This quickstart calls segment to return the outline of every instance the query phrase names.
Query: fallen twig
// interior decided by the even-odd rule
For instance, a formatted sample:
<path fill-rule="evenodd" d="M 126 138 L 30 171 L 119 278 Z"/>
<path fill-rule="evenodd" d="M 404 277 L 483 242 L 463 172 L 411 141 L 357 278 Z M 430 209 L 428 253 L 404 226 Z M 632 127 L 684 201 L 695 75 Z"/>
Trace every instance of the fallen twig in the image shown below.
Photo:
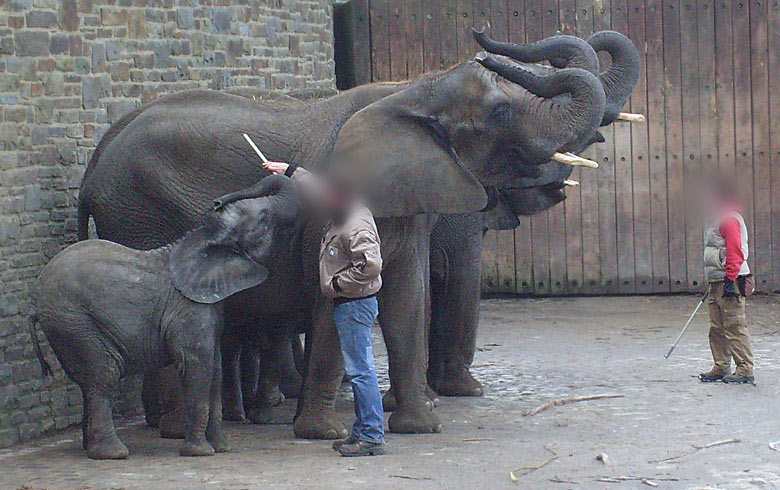
<path fill-rule="evenodd" d="M 462 442 L 474 442 L 491 441 L 494 439 L 490 438 L 465 438 L 467 439 L 463 439 Z"/>
<path fill-rule="evenodd" d="M 530 411 L 524 413 L 523 416 L 531 416 L 539 413 L 552 407 L 571 403 L 601 399 L 622 398 L 626 396 L 622 394 L 599 394 L 597 395 L 593 395 L 577 397 L 566 398 L 553 400 L 542 405 Z"/>
<path fill-rule="evenodd" d="M 693 445 L 692 449 L 678 455 L 661 459 L 649 460 L 648 463 L 658 463 L 671 461 L 681 459 L 702 450 L 720 446 L 730 444 L 743 442 L 740 440 L 742 439 L 734 438 L 730 439 L 712 442 L 703 446 L 699 446 Z"/>
<path fill-rule="evenodd" d="M 667 478 L 647 477 L 631 475 L 627 476 L 605 477 L 601 477 L 595 480 L 599 482 L 612 483 L 619 483 L 627 481 L 638 481 L 648 486 L 657 487 L 658 485 L 657 481 L 680 481 L 676 478 Z"/>
<path fill-rule="evenodd" d="M 555 483 L 574 484 L 579 484 L 579 482 L 577 481 L 568 480 L 560 479 L 559 477 L 556 477 L 548 479 L 548 481 Z"/>
<path fill-rule="evenodd" d="M 412 480 L 429 481 L 433 480 L 432 478 L 428 477 L 417 477 L 406 475 L 394 474 L 389 475 L 390 478 L 395 478 Z"/>
<path fill-rule="evenodd" d="M 545 466 L 559 457 L 556 452 L 546 445 L 545 447 L 552 455 L 538 465 L 530 466 L 521 466 L 509 472 L 510 477 L 511 481 L 516 482 L 520 480 L 514 473 L 521 470 L 526 470 L 526 473 L 520 476 L 525 476 Z"/>

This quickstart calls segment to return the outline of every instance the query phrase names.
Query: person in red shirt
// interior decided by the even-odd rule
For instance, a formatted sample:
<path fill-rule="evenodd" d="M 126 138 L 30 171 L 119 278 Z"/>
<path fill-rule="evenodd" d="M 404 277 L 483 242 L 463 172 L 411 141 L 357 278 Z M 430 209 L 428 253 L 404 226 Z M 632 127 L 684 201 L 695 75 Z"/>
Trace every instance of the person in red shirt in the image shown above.
<path fill-rule="evenodd" d="M 706 280 L 709 284 L 709 314 L 710 318 L 709 341 L 715 365 L 710 371 L 699 375 L 700 379 L 705 382 L 721 381 L 732 384 L 755 383 L 753 368 L 754 364 L 751 343 L 747 328 L 745 309 L 745 284 L 750 272 L 747 260 L 749 253 L 747 228 L 737 203 L 736 192 L 727 180 L 715 184 L 710 192 L 713 218 L 705 236 L 704 264 Z M 736 363 L 736 371 L 731 372 L 731 359 Z"/>

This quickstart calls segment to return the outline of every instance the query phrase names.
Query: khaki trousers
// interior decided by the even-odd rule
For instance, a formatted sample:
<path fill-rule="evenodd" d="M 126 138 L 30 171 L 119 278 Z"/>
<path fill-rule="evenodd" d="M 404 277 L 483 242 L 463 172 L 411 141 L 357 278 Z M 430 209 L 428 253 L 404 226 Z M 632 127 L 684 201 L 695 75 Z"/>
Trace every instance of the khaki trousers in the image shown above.
<path fill-rule="evenodd" d="M 733 358 L 736 365 L 736 374 L 747 376 L 753 376 L 753 369 L 754 365 L 750 339 L 747 327 L 745 311 L 745 300 L 744 296 L 723 298 L 724 281 L 710 282 L 710 291 L 708 299 L 710 324 L 709 335 L 709 341 L 716 370 L 726 374 L 730 372 L 731 359 Z"/>

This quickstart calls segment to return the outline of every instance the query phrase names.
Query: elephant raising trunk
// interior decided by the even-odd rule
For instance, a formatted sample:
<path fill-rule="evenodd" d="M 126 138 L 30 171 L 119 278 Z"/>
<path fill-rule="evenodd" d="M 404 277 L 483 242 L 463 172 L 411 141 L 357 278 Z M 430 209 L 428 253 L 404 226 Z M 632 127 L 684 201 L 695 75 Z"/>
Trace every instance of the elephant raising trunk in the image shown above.
<path fill-rule="evenodd" d="M 639 54 L 633 42 L 623 34 L 613 31 L 600 31 L 590 36 L 587 41 L 596 52 L 608 52 L 611 58 L 611 64 L 606 70 L 597 74 L 603 86 L 606 96 L 606 109 L 600 126 L 606 126 L 617 120 L 633 122 L 641 122 L 645 119 L 639 115 L 626 113 L 621 113 L 621 109 L 631 95 L 639 76 L 641 68 L 641 62 Z"/>
<path fill-rule="evenodd" d="M 517 44 L 500 42 L 489 38 L 483 30 L 474 29 L 473 35 L 478 44 L 489 53 L 506 56 L 518 61 L 526 63 L 536 63 L 548 60 L 553 67 L 558 68 L 576 67 L 585 69 L 597 75 L 599 64 L 595 51 L 586 41 L 575 36 L 557 35 L 529 44 Z"/>
<path fill-rule="evenodd" d="M 593 128 L 598 126 L 603 114 L 599 109 L 605 106 L 605 94 L 599 81 L 587 71 L 576 68 L 565 69 L 545 76 L 537 75 L 517 64 L 510 64 L 489 55 L 479 54 L 476 60 L 491 71 L 514 83 L 518 84 L 536 96 L 549 99 L 568 93 L 571 99 L 565 103 L 555 104 L 549 109 L 550 113 L 540 117 L 538 129 L 544 128 L 554 134 L 554 128 L 567 132 L 570 136 L 564 146 L 558 150 L 562 152 L 577 150 L 583 145 L 583 138 L 590 142 L 593 131 L 583 132 L 581 128 Z M 542 130 L 539 137 L 531 139 L 531 145 L 537 145 L 542 148 L 549 148 L 551 143 L 540 135 L 548 132 Z M 542 163 L 547 160 L 533 161 L 530 163 Z M 531 151 L 523 156 L 540 152 Z M 548 155 L 548 161 L 553 155 Z"/>

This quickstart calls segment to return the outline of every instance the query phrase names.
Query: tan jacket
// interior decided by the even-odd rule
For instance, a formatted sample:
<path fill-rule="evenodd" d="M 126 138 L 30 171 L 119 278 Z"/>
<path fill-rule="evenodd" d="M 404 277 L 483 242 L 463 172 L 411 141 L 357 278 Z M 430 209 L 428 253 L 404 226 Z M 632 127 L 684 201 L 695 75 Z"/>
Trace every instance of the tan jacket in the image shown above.
<path fill-rule="evenodd" d="M 366 207 L 361 205 L 354 210 L 343 224 L 327 226 L 321 245 L 319 260 L 320 286 L 323 294 L 328 297 L 360 298 L 375 294 L 380 290 L 382 283 L 381 275 L 382 261 L 380 250 L 380 240 L 372 214 Z"/>
<path fill-rule="evenodd" d="M 319 263 L 320 286 L 323 294 L 330 298 L 344 297 L 349 298 L 360 298 L 376 294 L 380 290 L 382 283 L 381 275 L 382 263 L 380 248 L 381 242 L 371 210 L 362 205 L 356 205 L 355 209 L 350 213 L 345 222 L 339 225 L 328 224 L 320 246 Z M 301 184 L 307 193 L 316 194 L 319 183 L 311 173 L 299 167 L 293 174 L 293 179 Z"/>

